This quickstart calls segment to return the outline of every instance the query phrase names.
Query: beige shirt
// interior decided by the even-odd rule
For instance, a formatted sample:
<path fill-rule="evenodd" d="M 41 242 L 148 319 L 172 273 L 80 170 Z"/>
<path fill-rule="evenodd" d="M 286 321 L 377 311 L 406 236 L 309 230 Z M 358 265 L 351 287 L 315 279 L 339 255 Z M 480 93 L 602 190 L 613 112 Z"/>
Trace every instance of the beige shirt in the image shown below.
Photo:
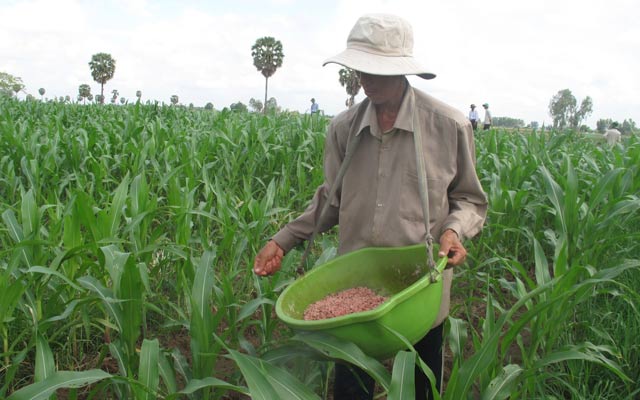
<path fill-rule="evenodd" d="M 353 135 L 363 135 L 354 153 L 341 185 L 321 226 L 323 232 L 339 224 L 339 255 L 365 247 L 394 247 L 423 243 L 426 235 L 419 191 L 413 136 L 413 113 L 417 112 L 422 134 L 428 184 L 430 224 L 431 233 L 437 242 L 444 229 L 454 229 L 462 239 L 472 237 L 480 231 L 486 217 L 487 201 L 475 170 L 475 149 L 471 123 L 461 112 L 426 94 L 409 86 L 403 99 L 394 127 L 390 132 L 382 133 L 377 122 L 375 108 L 367 99 L 336 116 L 329 125 L 325 146 L 324 167 L 325 181 L 317 190 L 310 205 L 303 214 L 280 230 L 273 238 L 286 252 L 310 237 L 345 155 L 348 142 Z M 436 325 L 442 322 L 448 313 L 452 270 L 445 271 L 442 305 Z M 415 111 L 412 105 L 411 96 L 415 96 Z"/>

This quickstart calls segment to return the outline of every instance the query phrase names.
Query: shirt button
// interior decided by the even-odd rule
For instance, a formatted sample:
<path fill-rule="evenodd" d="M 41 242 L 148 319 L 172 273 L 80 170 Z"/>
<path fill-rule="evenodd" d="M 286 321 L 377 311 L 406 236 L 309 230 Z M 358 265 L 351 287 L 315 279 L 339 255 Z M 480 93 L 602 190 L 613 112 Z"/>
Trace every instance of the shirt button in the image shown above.
<path fill-rule="evenodd" d="M 378 203 L 377 206 L 377 207 L 381 207 L 384 205 L 382 203 Z"/>

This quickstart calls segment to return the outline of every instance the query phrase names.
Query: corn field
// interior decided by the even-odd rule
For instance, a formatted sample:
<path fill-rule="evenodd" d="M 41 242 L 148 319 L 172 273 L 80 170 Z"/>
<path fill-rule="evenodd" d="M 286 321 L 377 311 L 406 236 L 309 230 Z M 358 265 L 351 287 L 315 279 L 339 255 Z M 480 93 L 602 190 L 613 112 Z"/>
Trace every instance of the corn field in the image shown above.
<path fill-rule="evenodd" d="M 270 236 L 304 209 L 322 178 L 322 156 L 327 118 L 289 113 L 263 115 L 146 104 L 111 106 L 49 103 L 0 98 L 0 399 L 331 399 L 331 373 L 335 359 L 362 366 L 377 382 L 379 398 L 406 399 L 414 368 L 429 370 L 409 348 L 385 364 L 369 357 L 352 345 L 325 335 L 294 333 L 277 320 L 273 307 L 280 292 L 298 276 L 297 267 L 304 248 L 286 254 L 282 271 L 270 278 L 257 278 L 252 271 L 253 257 Z M 446 324 L 447 373 L 442 399 L 632 399 L 640 397 L 640 166 L 640 139 L 631 136 L 616 146 L 572 132 L 518 133 L 495 130 L 476 133 L 477 170 L 489 199 L 489 217 L 482 233 L 466 244 L 471 259 L 455 273 L 452 313 Z M 306 267 L 321 263 L 336 255 L 336 234 L 328 233 L 318 240 Z"/>

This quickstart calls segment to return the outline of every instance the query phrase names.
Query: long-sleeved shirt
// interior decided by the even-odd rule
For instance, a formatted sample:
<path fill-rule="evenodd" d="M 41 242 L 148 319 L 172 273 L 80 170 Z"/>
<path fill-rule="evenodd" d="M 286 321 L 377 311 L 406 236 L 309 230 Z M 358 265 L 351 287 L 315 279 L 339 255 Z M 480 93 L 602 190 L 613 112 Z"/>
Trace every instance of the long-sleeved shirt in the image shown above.
<path fill-rule="evenodd" d="M 479 114 L 476 109 L 471 109 L 469 113 L 469 120 L 474 121 L 479 121 L 480 119 Z"/>
<path fill-rule="evenodd" d="M 486 125 L 490 125 L 492 124 L 492 120 L 491 111 L 490 113 L 489 109 L 485 109 L 484 122 L 482 122 Z"/>
<path fill-rule="evenodd" d="M 280 230 L 273 238 L 286 252 L 311 235 L 345 155 L 347 144 L 354 135 L 362 135 L 339 189 L 331 202 L 328 214 L 319 226 L 322 233 L 339 223 L 339 255 L 365 247 L 393 247 L 424 243 L 426 234 L 419 190 L 413 134 L 413 112 L 417 113 L 425 156 L 429 203 L 430 229 L 436 241 L 445 229 L 453 229 L 462 239 L 472 237 L 480 231 L 486 217 L 487 201 L 475 170 L 475 149 L 471 124 L 461 112 L 426 94 L 409 86 L 406 91 L 392 131 L 382 133 L 377 122 L 375 107 L 367 99 L 336 116 L 329 125 L 325 144 L 324 167 L 325 181 L 317 190 L 311 203 L 303 214 Z M 448 313 L 452 270 L 445 270 L 443 282 L 443 294 L 440 312 L 435 325 L 441 323 Z M 415 109 L 411 100 L 415 95 Z"/>

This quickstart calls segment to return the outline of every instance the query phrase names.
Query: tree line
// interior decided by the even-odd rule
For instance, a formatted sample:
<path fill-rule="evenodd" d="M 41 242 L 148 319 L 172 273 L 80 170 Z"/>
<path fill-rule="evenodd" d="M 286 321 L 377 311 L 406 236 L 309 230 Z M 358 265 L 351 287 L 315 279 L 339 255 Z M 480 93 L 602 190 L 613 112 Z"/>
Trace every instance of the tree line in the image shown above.
<path fill-rule="evenodd" d="M 265 77 L 264 102 L 251 97 L 249 107 L 241 102 L 231 104 L 229 108 L 233 111 L 246 111 L 250 108 L 256 112 L 279 111 L 276 98 L 268 98 L 268 81 L 283 64 L 284 57 L 283 46 L 280 41 L 270 36 L 258 38 L 251 48 L 251 54 L 254 66 Z M 566 129 L 583 130 L 590 130 L 581 123 L 593 112 L 593 101 L 588 95 L 579 103 L 569 88 L 558 91 L 552 98 L 548 106 L 549 113 L 553 121 L 553 128 L 560 130 Z M 95 100 L 102 105 L 105 101 L 104 90 L 105 84 L 115 76 L 116 60 L 108 53 L 101 52 L 93 55 L 89 63 L 92 78 L 100 85 L 100 94 L 94 97 L 88 84 L 84 83 L 79 86 L 77 101 Z M 348 96 L 345 102 L 346 107 L 352 106 L 361 87 L 359 79 L 355 71 L 348 68 L 343 68 L 338 71 L 339 82 L 345 89 Z M 25 92 L 25 86 L 21 78 L 0 71 L 0 94 L 9 95 L 16 95 L 20 92 Z M 621 124 L 610 119 L 600 119 L 597 123 L 597 131 L 602 132 L 615 124 L 624 133 L 630 133 L 636 131 L 636 123 L 631 119 L 625 119 Z M 520 119 L 507 117 L 493 117 L 493 125 L 499 127 L 520 128 L 525 127 L 524 121 Z M 111 103 L 115 104 L 119 96 L 118 89 L 112 89 Z M 170 99 L 171 105 L 177 105 L 179 101 L 179 95 L 171 95 Z M 538 129 L 538 123 L 533 121 L 528 127 Z M 139 89 L 136 93 L 137 100 L 140 101 L 142 93 Z M 213 103 L 207 103 L 204 109 L 213 109 Z M 38 91 L 42 98 L 46 91 L 41 87 Z M 123 105 L 127 100 L 120 96 L 120 101 Z M 70 101 L 69 95 L 60 101 Z"/>

